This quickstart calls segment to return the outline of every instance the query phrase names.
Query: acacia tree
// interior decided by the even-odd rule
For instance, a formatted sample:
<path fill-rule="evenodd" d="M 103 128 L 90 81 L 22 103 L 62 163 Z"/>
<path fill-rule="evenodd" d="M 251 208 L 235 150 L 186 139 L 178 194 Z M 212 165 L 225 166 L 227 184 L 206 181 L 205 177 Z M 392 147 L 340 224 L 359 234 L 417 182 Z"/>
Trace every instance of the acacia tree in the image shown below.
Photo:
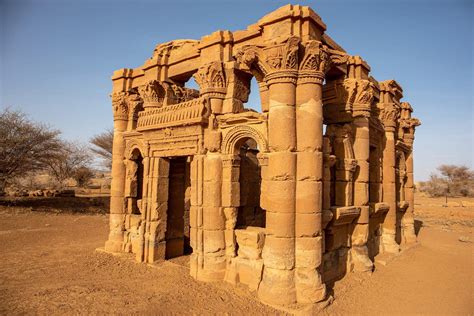
<path fill-rule="evenodd" d="M 94 177 L 94 174 L 91 169 L 85 166 L 77 168 L 72 176 L 73 178 L 76 182 L 78 187 L 84 187 L 89 184 L 90 180 Z"/>
<path fill-rule="evenodd" d="M 59 187 L 63 187 L 67 179 L 75 177 L 77 171 L 82 168 L 87 168 L 91 161 L 91 157 L 89 152 L 86 147 L 82 145 L 64 141 L 62 147 L 55 158 L 48 161 L 47 168 L 49 173 Z"/>
<path fill-rule="evenodd" d="M 59 137 L 60 131 L 52 129 L 44 124 L 32 121 L 21 111 L 7 109 L 0 111 L 0 192 L 4 192 L 6 185 L 16 178 L 26 175 L 31 172 L 45 169 L 48 165 L 50 161 L 56 159 L 63 145 Z"/>
<path fill-rule="evenodd" d="M 448 197 L 459 196 L 474 196 L 474 172 L 467 166 L 446 165 L 442 165 L 437 168 L 440 174 L 432 174 L 429 181 L 421 182 L 420 191 L 428 193 L 431 196 L 446 196 L 446 202 Z"/>
<path fill-rule="evenodd" d="M 107 129 L 106 131 L 95 136 L 90 139 L 90 143 L 92 144 L 91 151 L 104 161 L 104 165 L 111 170 L 112 162 L 113 135 L 114 135 L 113 129 Z"/>

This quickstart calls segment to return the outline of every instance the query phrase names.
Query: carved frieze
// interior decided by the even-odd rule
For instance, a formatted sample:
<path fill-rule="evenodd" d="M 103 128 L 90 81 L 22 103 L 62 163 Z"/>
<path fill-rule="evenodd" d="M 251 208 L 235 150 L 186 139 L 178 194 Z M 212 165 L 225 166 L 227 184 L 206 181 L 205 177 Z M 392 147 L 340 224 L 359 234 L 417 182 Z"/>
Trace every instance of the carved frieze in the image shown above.
<path fill-rule="evenodd" d="M 138 130 L 160 129 L 174 126 L 198 124 L 207 122 L 209 114 L 208 103 L 207 98 L 201 97 L 189 101 L 141 112 L 140 111 L 138 122 Z"/>

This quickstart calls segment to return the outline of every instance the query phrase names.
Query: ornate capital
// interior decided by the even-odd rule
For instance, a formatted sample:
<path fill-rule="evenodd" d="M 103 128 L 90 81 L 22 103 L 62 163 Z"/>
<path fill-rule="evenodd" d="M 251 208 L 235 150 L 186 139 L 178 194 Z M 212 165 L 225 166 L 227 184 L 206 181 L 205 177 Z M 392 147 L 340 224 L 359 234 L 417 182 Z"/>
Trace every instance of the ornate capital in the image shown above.
<path fill-rule="evenodd" d="M 400 110 L 397 104 L 393 103 L 379 103 L 379 106 L 381 106 L 380 115 L 379 117 L 387 131 L 394 131 L 396 127 L 397 122 L 400 116 Z"/>
<path fill-rule="evenodd" d="M 165 89 L 162 85 L 158 80 L 152 80 L 139 87 L 138 88 L 139 93 L 144 102 L 143 106 L 146 108 L 151 108 L 162 107 L 164 99 L 166 93 Z"/>
<path fill-rule="evenodd" d="M 163 82 L 156 80 L 151 80 L 145 84 L 138 87 L 139 94 L 143 100 L 143 107 L 146 109 L 155 108 L 159 108 L 165 105 L 175 104 L 188 101 L 198 97 L 199 93 L 197 90 L 185 88 L 169 82 Z"/>
<path fill-rule="evenodd" d="M 128 120 L 129 106 L 128 108 L 127 99 L 127 93 L 125 92 L 116 92 L 111 95 L 112 101 L 112 106 L 113 110 L 114 120 Z"/>
<path fill-rule="evenodd" d="M 329 68 L 331 61 L 328 48 L 319 41 L 311 40 L 306 43 L 304 51 L 304 56 L 299 66 L 300 72 L 303 75 L 316 72 L 318 76 L 324 78 L 324 74 L 326 73 Z"/>
<path fill-rule="evenodd" d="M 370 117 L 371 105 L 374 99 L 374 94 L 373 89 L 374 85 L 368 80 L 345 79 L 344 86 L 347 92 L 347 103 L 349 104 L 349 108 L 352 108 L 352 112 L 354 117 L 362 116 L 365 117 Z"/>
<path fill-rule="evenodd" d="M 135 89 L 128 90 L 130 91 L 126 94 L 126 103 L 128 104 L 129 114 L 130 117 L 135 120 L 138 119 L 138 112 L 143 109 L 143 101 L 138 93 L 137 89 L 133 88 Z"/>
<path fill-rule="evenodd" d="M 197 83 L 200 87 L 200 95 L 211 93 L 224 94 L 226 93 L 226 82 L 224 70 L 221 62 L 211 62 L 199 68 L 198 72 L 193 75 Z"/>
<path fill-rule="evenodd" d="M 249 70 L 254 69 L 260 72 L 263 76 L 265 81 L 269 84 L 280 82 L 296 82 L 298 63 L 298 53 L 300 38 L 295 36 L 293 36 L 288 38 L 285 42 L 262 47 L 253 45 L 245 46 L 240 49 L 235 56 L 238 62 L 244 67 L 241 68 Z"/>

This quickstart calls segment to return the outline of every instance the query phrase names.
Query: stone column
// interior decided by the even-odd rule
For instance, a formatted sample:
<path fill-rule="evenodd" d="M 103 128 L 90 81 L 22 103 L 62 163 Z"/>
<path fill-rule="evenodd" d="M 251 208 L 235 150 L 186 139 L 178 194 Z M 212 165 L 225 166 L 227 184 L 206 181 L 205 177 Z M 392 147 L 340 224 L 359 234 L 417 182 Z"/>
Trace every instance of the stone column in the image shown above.
<path fill-rule="evenodd" d="M 223 113 L 223 102 L 227 92 L 225 76 L 223 67 L 221 62 L 216 61 L 206 64 L 200 68 L 197 73 L 193 75 L 193 76 L 200 87 L 200 96 L 206 96 L 209 98 L 210 106 L 212 113 L 217 114 Z"/>
<path fill-rule="evenodd" d="M 150 181 L 150 199 L 145 230 L 145 262 L 151 263 L 160 260 L 164 260 L 166 255 L 166 239 L 167 217 L 169 186 L 169 173 L 170 163 L 168 159 L 159 157 L 154 157 L 150 159 L 150 170 L 151 174 Z"/>
<path fill-rule="evenodd" d="M 323 157 L 322 153 L 323 141 L 322 85 L 324 73 L 317 70 L 300 70 L 296 95 L 297 172 L 296 179 L 295 239 L 295 282 L 297 299 L 297 303 L 315 303 L 326 298 L 326 288 L 321 277 L 323 247 L 322 218 L 322 189 Z"/>
<path fill-rule="evenodd" d="M 223 157 L 223 168 L 222 175 L 223 173 L 222 190 L 222 206 L 224 211 L 225 221 L 225 244 L 227 263 L 229 263 L 230 259 L 236 256 L 236 247 L 234 231 L 237 220 L 238 208 L 240 205 L 240 184 L 239 180 L 240 174 L 240 157 L 236 155 L 231 154 L 226 157 Z"/>
<path fill-rule="evenodd" d="M 405 198 L 408 203 L 408 207 L 402 219 L 402 223 L 403 241 L 408 245 L 416 243 L 416 237 L 414 223 L 414 189 L 415 191 L 414 184 L 413 161 L 413 150 L 406 158 L 406 177 L 407 175 L 405 186 Z"/>
<path fill-rule="evenodd" d="M 193 251 L 190 257 L 190 272 L 191 276 L 197 279 L 203 268 L 204 263 L 203 234 L 203 218 L 202 214 L 203 206 L 202 208 L 203 198 L 203 189 L 204 155 L 195 155 L 192 159 L 190 166 L 191 194 L 190 223 L 190 244 L 193 250 Z"/>
<path fill-rule="evenodd" d="M 263 252 L 264 268 L 262 281 L 258 290 L 259 297 L 267 303 L 283 305 L 296 302 L 296 296 L 294 278 L 295 254 L 295 204 L 296 152 L 296 119 L 295 102 L 297 70 L 283 70 L 273 72 L 265 78 L 269 88 L 269 112 L 268 125 L 269 143 L 268 166 L 266 174 L 265 185 L 263 200 L 266 208 L 266 234 Z"/>
<path fill-rule="evenodd" d="M 222 175 L 223 167 L 220 153 L 209 153 L 204 157 L 203 190 L 202 215 L 203 261 L 203 268 L 197 275 L 198 279 L 204 281 L 209 281 L 224 280 L 226 266 L 225 247 L 225 219 L 222 204 Z"/>
<path fill-rule="evenodd" d="M 124 232 L 124 219 L 125 205 L 126 201 L 124 195 L 126 172 L 124 161 L 124 155 L 125 143 L 123 135 L 127 128 L 128 118 L 128 105 L 126 101 L 127 94 L 123 92 L 112 94 L 112 102 L 114 114 L 114 132 L 112 158 L 112 171 L 110 210 L 110 221 L 109 219 L 110 230 L 108 239 L 105 245 L 105 250 L 111 252 L 118 252 L 122 251 Z"/>
<path fill-rule="evenodd" d="M 396 174 L 395 166 L 396 162 L 395 135 L 395 121 L 384 121 L 385 131 L 385 144 L 383 152 L 383 201 L 389 205 L 389 211 L 388 211 L 383 224 L 382 240 L 383 252 L 391 253 L 395 253 L 399 252 L 399 246 L 396 242 L 396 219 L 397 213 Z"/>
<path fill-rule="evenodd" d="M 358 108 L 362 109 L 353 112 L 354 117 L 353 122 L 353 133 L 354 141 L 353 145 L 355 158 L 358 166 L 355 176 L 354 191 L 354 206 L 360 207 L 360 214 L 355 225 L 352 237 L 352 242 L 351 253 L 354 266 L 354 271 L 363 272 L 370 272 L 373 268 L 373 264 L 368 255 L 368 251 L 367 244 L 369 232 L 369 165 L 370 147 L 369 126 L 370 104 L 367 106 L 358 106 L 354 105 L 354 108 Z"/>

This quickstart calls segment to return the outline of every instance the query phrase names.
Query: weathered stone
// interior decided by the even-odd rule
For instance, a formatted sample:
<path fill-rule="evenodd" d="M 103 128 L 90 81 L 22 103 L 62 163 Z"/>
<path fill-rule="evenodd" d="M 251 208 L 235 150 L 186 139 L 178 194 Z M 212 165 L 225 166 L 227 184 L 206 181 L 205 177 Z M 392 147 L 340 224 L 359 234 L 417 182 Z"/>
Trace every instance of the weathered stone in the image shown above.
<path fill-rule="evenodd" d="M 415 243 L 414 216 L 413 146 L 415 128 L 421 123 L 411 116 L 413 110 L 410 104 L 401 101 L 403 90 L 395 80 L 379 82 L 370 75 L 370 66 L 359 56 L 350 56 L 325 33 L 326 27 L 317 14 L 307 6 L 287 5 L 264 17 L 256 24 L 242 31 L 219 31 L 198 40 L 177 40 L 157 45 L 150 59 L 136 69 L 121 69 L 113 73 L 112 105 L 114 122 L 110 211 L 110 233 L 104 249 L 111 252 L 134 252 L 139 262 L 153 262 L 180 255 L 191 250 L 190 273 L 196 279 L 206 281 L 225 280 L 234 284 L 240 282 L 257 291 L 260 299 L 269 304 L 314 304 L 327 298 L 325 282 L 332 282 L 352 270 L 370 272 L 373 266 L 371 259 L 381 252 L 398 252 L 401 244 Z M 261 113 L 243 108 L 249 98 L 251 77 L 257 78 L 261 103 Z M 192 73 L 200 91 L 184 87 Z M 29 195 L 47 197 L 61 193 L 40 190 Z"/>

